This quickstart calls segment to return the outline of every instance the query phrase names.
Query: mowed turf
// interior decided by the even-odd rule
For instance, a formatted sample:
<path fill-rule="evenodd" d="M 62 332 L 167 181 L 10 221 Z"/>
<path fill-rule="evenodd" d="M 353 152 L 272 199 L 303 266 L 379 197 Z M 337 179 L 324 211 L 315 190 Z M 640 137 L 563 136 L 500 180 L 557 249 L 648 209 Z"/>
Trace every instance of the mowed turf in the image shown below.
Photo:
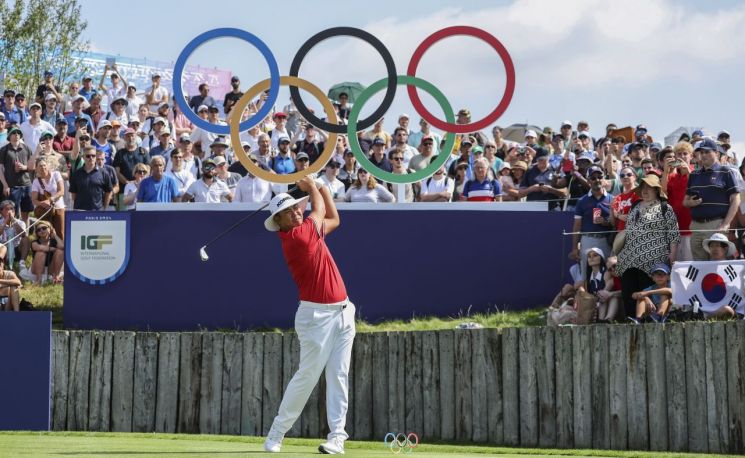
<path fill-rule="evenodd" d="M 262 450 L 263 439 L 255 437 L 231 436 L 123 433 L 69 433 L 0 432 L 0 457 L 96 457 L 100 456 L 131 457 L 165 456 L 169 457 L 204 457 L 269 455 Z M 423 443 L 408 456 L 435 457 L 476 457 L 491 456 L 528 458 L 552 456 L 633 457 L 701 457 L 701 454 L 688 454 L 578 450 L 551 450 L 427 444 Z M 354 457 L 377 456 L 390 456 L 394 454 L 380 442 L 348 441 L 346 454 Z M 299 457 L 304 456 L 318 456 L 317 447 L 321 441 L 316 439 L 286 439 L 281 454 Z M 722 458 L 728 455 L 715 455 Z"/>

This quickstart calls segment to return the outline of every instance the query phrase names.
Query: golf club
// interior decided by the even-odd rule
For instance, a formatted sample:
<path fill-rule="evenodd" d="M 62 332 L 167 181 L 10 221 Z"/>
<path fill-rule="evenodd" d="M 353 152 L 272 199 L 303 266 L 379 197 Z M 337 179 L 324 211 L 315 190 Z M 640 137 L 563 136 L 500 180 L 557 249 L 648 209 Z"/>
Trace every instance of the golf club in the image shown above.
<path fill-rule="evenodd" d="M 199 251 L 200 259 L 204 262 L 208 261 L 209 257 L 207 253 L 206 248 L 210 245 L 235 229 L 258 213 L 265 209 L 269 206 L 269 202 L 268 202 L 262 206 L 258 209 L 254 211 L 242 218 L 222 232 L 213 238 L 200 248 Z M 289 193 L 293 192 L 298 186 L 294 186 L 285 191 Z"/>

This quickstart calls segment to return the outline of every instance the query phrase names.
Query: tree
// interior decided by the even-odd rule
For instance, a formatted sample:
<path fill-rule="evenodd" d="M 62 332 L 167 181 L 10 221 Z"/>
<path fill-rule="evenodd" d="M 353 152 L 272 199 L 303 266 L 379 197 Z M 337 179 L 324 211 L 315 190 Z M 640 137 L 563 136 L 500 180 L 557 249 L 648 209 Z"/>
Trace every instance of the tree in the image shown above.
<path fill-rule="evenodd" d="M 44 72 L 48 70 L 54 73 L 56 81 L 61 82 L 73 79 L 80 79 L 87 69 L 82 59 L 89 48 L 89 42 L 81 37 L 87 26 L 87 21 L 82 19 L 81 8 L 77 0 L 16 0 L 12 2 L 0 1 L 0 25 L 2 32 L 0 36 L 0 72 L 4 77 L 4 86 L 26 94 L 32 98 L 36 87 L 43 79 Z"/>

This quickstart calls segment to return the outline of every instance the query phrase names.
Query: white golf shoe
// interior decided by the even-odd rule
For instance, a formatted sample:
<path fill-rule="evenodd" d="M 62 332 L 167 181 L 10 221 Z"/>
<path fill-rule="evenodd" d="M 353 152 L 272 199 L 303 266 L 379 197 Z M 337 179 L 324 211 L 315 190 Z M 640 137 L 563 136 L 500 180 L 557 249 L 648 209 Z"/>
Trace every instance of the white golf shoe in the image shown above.
<path fill-rule="evenodd" d="M 271 453 L 278 453 L 281 451 L 281 447 L 283 438 L 282 436 L 275 435 L 270 432 L 267 437 L 264 443 L 264 450 Z"/>
<path fill-rule="evenodd" d="M 340 438 L 333 438 L 324 443 L 319 446 L 319 452 L 323 454 L 345 454 L 344 447 L 344 440 Z"/>

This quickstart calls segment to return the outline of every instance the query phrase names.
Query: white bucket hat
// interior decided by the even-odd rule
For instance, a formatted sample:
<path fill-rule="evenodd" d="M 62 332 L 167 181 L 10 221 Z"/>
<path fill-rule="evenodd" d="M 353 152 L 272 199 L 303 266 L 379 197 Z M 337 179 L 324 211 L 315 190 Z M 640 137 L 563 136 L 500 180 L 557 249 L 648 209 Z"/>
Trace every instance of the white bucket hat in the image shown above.
<path fill-rule="evenodd" d="M 708 254 L 712 254 L 709 247 L 709 242 L 715 242 L 726 243 L 728 246 L 727 257 L 732 257 L 736 255 L 736 249 L 735 244 L 728 240 L 726 236 L 720 233 L 714 233 L 708 238 L 703 241 L 703 248 Z"/>
<path fill-rule="evenodd" d="M 284 193 L 280 193 L 271 199 L 268 208 L 270 215 L 264 222 L 265 228 L 269 231 L 276 232 L 280 230 L 280 228 L 274 220 L 274 216 L 278 213 L 299 203 L 303 208 L 308 203 L 309 195 L 298 199 L 293 198 L 290 194 Z"/>

